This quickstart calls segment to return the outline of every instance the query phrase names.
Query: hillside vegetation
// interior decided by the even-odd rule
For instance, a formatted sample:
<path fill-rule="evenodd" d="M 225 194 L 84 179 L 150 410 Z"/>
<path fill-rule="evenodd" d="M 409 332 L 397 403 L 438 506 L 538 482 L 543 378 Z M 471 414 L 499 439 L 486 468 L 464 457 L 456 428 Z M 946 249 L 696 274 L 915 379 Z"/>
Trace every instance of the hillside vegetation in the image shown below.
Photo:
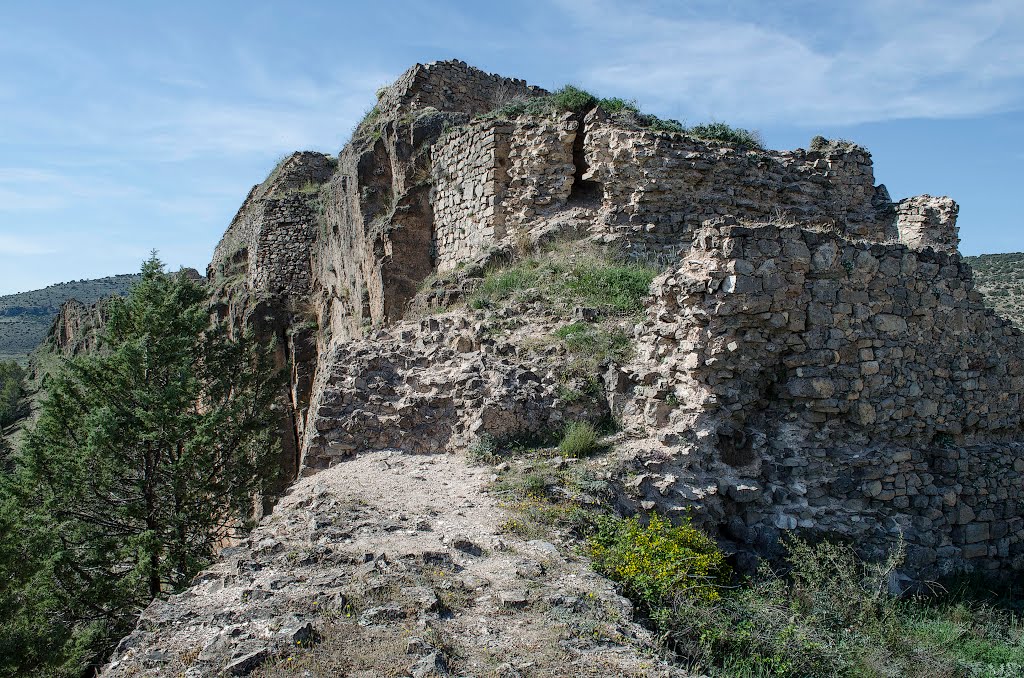
<path fill-rule="evenodd" d="M 61 305 L 70 299 L 75 299 L 87 305 L 113 295 L 124 296 L 132 284 L 140 278 L 137 274 L 124 274 L 97 279 L 73 281 L 52 285 L 42 289 L 8 295 L 0 296 L 0 360 L 14 360 L 24 365 L 29 353 L 43 341 Z"/>
<path fill-rule="evenodd" d="M 974 270 L 977 288 L 985 297 L 986 303 L 995 309 L 1001 315 L 1010 319 L 1019 327 L 1024 328 L 1024 253 L 1005 253 L 1003 254 L 989 254 L 965 258 Z"/>
<path fill-rule="evenodd" d="M 140 280 L 125 299 L 111 300 L 103 352 L 69 358 L 46 380 L 38 414 L 0 473 L 0 676 L 90 676 L 152 599 L 181 590 L 214 556 L 218 546 L 244 528 L 254 497 L 262 494 L 277 471 L 272 405 L 279 391 L 269 354 L 248 335 L 230 341 L 223 325 L 210 326 L 206 287 L 188 276 L 168 275 L 155 255 L 144 264 Z"/>

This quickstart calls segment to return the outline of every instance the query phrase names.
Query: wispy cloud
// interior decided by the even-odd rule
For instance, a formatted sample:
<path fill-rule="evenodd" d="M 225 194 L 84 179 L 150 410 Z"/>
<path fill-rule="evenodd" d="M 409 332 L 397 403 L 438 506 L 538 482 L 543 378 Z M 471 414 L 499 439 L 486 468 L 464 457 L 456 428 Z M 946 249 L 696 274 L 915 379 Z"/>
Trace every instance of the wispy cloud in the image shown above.
<path fill-rule="evenodd" d="M 12 212 L 60 209 L 84 200 L 99 200 L 120 199 L 139 195 L 140 191 L 134 187 L 100 177 L 61 173 L 45 169 L 16 167 L 0 168 L 0 212 Z"/>
<path fill-rule="evenodd" d="M 837 10 L 821 19 L 825 25 L 809 25 L 806 17 L 777 16 L 775 21 L 756 24 L 742 19 L 668 18 L 644 10 L 642 5 L 594 0 L 567 0 L 559 4 L 601 49 L 594 66 L 583 71 L 588 84 L 610 91 L 622 91 L 665 108 L 681 105 L 689 115 L 713 115 L 746 122 L 783 121 L 810 124 L 844 124 L 912 117 L 954 117 L 999 112 L 1024 106 L 1024 6 L 1016 0 L 993 0 L 989 2 L 865 2 L 843 15 Z"/>
<path fill-rule="evenodd" d="M 0 256 L 23 256 L 46 255 L 55 253 L 57 249 L 40 239 L 13 235 L 0 234 Z"/>

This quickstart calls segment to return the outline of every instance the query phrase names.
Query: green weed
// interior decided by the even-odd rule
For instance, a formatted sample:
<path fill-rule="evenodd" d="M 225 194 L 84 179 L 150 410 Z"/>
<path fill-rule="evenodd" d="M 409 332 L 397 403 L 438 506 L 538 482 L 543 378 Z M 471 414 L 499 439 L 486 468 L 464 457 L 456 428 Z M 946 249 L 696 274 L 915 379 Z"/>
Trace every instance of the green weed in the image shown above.
<path fill-rule="evenodd" d="M 567 426 L 559 444 L 559 451 L 563 456 L 571 458 L 580 458 L 588 456 L 599 448 L 597 431 L 590 422 L 573 422 Z"/>

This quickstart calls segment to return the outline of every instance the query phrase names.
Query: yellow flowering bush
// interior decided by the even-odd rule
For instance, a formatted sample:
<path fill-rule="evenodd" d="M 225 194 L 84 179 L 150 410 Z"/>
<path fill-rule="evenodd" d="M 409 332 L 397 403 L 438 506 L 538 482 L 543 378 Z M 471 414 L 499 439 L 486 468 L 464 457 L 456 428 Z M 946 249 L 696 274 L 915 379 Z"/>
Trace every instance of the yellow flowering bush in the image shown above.
<path fill-rule="evenodd" d="M 713 539 L 688 523 L 677 526 L 653 514 L 645 526 L 636 517 L 624 519 L 613 516 L 602 516 L 597 519 L 596 531 L 590 538 L 590 553 L 595 569 L 622 585 L 627 596 L 651 611 L 670 605 L 680 596 L 699 603 L 713 603 L 721 598 L 720 587 L 728 581 L 730 571 L 724 556 Z"/>

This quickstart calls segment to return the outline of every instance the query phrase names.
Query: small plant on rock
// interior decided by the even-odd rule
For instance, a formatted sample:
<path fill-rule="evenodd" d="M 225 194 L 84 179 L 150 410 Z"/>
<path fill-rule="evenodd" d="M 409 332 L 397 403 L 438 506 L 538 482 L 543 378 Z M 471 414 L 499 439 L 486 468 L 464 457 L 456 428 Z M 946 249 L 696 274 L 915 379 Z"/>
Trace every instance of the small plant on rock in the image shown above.
<path fill-rule="evenodd" d="M 581 421 L 572 423 L 567 427 L 559 444 L 559 451 L 563 456 L 571 458 L 581 458 L 589 455 L 598 449 L 598 435 L 594 426 L 588 422 Z"/>
<path fill-rule="evenodd" d="M 490 434 L 483 434 L 467 451 L 467 457 L 470 462 L 476 464 L 488 464 L 493 463 L 497 460 L 498 450 L 499 448 L 496 440 Z"/>
<path fill-rule="evenodd" d="M 694 126 L 685 131 L 690 135 L 701 139 L 718 141 L 759 150 L 763 149 L 763 143 L 761 137 L 756 131 L 752 131 L 741 128 L 736 128 L 722 122 L 713 122 Z"/>
<path fill-rule="evenodd" d="M 558 111 L 580 113 L 585 112 L 595 107 L 598 103 L 598 99 L 592 94 L 573 85 L 565 85 L 551 95 L 551 99 L 554 106 Z"/>

